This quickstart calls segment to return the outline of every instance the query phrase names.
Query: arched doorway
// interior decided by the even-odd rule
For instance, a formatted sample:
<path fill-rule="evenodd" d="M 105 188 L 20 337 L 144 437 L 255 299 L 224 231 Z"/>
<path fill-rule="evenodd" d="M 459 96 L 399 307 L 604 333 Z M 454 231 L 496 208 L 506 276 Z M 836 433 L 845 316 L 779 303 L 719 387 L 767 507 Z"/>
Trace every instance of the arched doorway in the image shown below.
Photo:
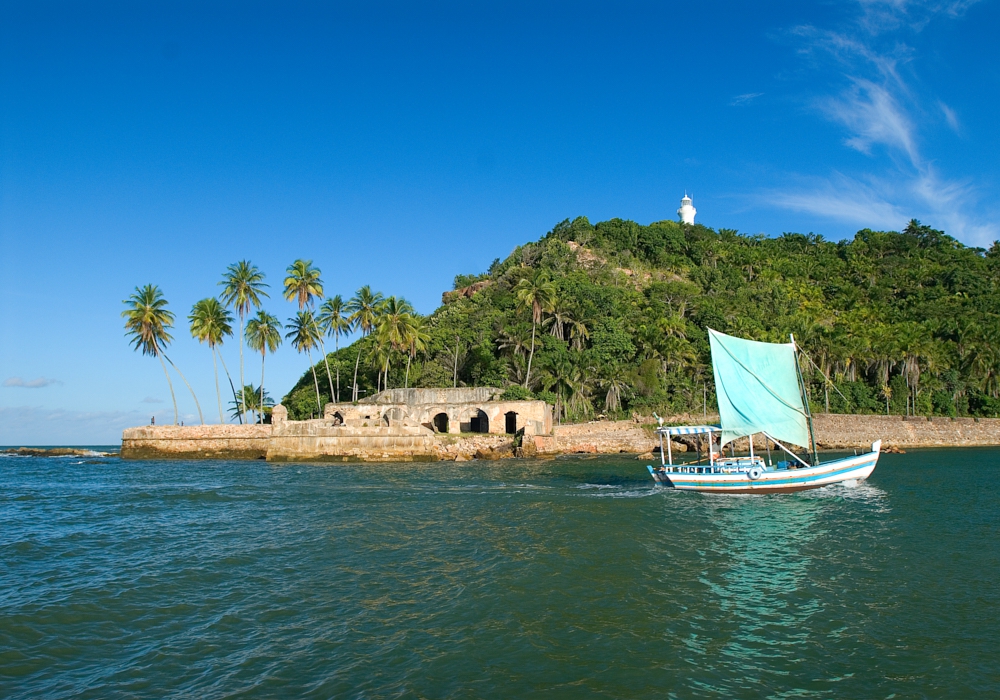
<path fill-rule="evenodd" d="M 440 433 L 448 433 L 449 423 L 448 415 L 444 412 L 435 415 L 432 422 L 436 431 Z"/>
<path fill-rule="evenodd" d="M 517 413 L 513 411 L 505 413 L 505 429 L 507 434 L 515 434 L 517 430 Z"/>
<path fill-rule="evenodd" d="M 489 419 L 486 413 L 479 409 L 476 414 L 471 417 L 470 422 L 470 428 L 471 432 L 480 433 L 489 433 Z"/>

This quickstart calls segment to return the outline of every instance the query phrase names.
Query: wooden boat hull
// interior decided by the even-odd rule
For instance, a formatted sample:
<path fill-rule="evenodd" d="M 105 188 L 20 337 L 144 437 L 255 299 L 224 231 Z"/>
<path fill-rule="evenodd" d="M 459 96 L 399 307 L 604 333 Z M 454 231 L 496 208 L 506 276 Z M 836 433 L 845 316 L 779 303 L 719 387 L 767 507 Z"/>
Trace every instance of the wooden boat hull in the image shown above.
<path fill-rule="evenodd" d="M 657 484 L 682 490 L 719 493 L 782 493 L 806 490 L 849 481 L 861 481 L 868 478 L 875 469 L 880 452 L 874 451 L 868 453 L 822 463 L 816 466 L 793 469 L 765 469 L 755 480 L 746 472 L 726 474 L 720 473 L 694 473 L 682 471 L 667 471 L 649 466 L 649 470 Z M 678 469 L 692 469 L 689 467 L 679 467 Z"/>

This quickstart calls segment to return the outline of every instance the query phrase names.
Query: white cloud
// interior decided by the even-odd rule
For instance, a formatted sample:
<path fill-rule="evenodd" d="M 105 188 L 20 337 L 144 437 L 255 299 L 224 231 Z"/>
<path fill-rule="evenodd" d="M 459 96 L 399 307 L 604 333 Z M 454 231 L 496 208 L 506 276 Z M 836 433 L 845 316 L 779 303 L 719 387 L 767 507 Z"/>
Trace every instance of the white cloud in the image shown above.
<path fill-rule="evenodd" d="M 741 106 L 747 104 L 765 93 L 746 93 L 734 97 L 730 103 L 730 106 Z"/>
<path fill-rule="evenodd" d="M 938 101 L 938 105 L 942 112 L 946 121 L 955 133 L 960 133 L 960 124 L 957 115 L 954 110 L 942 101 Z"/>
<path fill-rule="evenodd" d="M 788 191 L 765 193 L 768 202 L 780 207 L 867 226 L 897 229 L 915 217 L 968 243 L 986 246 L 999 235 L 998 227 L 977 216 L 979 195 L 971 180 L 942 178 L 935 164 L 921 155 L 920 131 L 941 122 L 937 119 L 928 120 L 928 105 L 937 105 L 949 127 L 957 133 L 961 127 L 956 113 L 939 98 L 922 95 L 903 78 L 900 70 L 915 54 L 903 40 L 902 31 L 920 31 L 938 15 L 957 17 L 975 1 L 923 2 L 916 0 L 860 0 L 852 23 L 863 30 L 830 31 L 806 25 L 793 28 L 790 33 L 802 42 L 800 52 L 819 61 L 832 59 L 848 86 L 835 94 L 813 100 L 823 117 L 846 128 L 844 145 L 875 158 L 884 153 L 891 161 L 879 176 L 852 177 L 841 173 L 832 173 L 829 178 L 810 181 Z"/>
<path fill-rule="evenodd" d="M 141 400 L 141 403 L 151 404 L 155 404 L 164 403 L 162 399 L 147 396 Z"/>
<path fill-rule="evenodd" d="M 913 124 L 896 99 L 886 88 L 864 79 L 853 79 L 853 86 L 836 98 L 829 98 L 821 102 L 821 108 L 830 119 L 846 126 L 853 134 L 844 141 L 847 145 L 869 155 L 872 144 L 879 144 L 905 152 L 913 166 L 920 162 L 913 135 Z"/>
<path fill-rule="evenodd" d="M 959 17 L 972 5 L 977 4 L 978 0 L 858 0 L 861 11 L 856 23 L 870 34 L 875 35 L 895 31 L 905 27 L 915 31 L 920 31 L 937 15 L 943 14 L 952 17 Z"/>
<path fill-rule="evenodd" d="M 798 189 L 766 192 L 762 195 L 768 203 L 787 209 L 845 222 L 856 226 L 896 230 L 902 228 L 909 219 L 905 212 L 878 191 L 883 188 L 881 183 L 872 182 L 864 183 L 836 173 L 831 179 L 809 183 Z"/>
<path fill-rule="evenodd" d="M 3 387 L 38 388 L 42 388 L 51 385 L 64 383 L 59 380 L 40 377 L 33 380 L 25 380 L 20 377 L 11 377 L 3 381 Z"/>

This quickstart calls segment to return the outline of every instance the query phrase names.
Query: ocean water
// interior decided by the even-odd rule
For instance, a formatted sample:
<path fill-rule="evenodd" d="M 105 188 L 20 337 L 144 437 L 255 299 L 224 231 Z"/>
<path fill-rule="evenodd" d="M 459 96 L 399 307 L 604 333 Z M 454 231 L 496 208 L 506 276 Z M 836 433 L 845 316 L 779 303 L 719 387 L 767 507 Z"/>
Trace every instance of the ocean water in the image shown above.
<path fill-rule="evenodd" d="M 455 698 L 485 697 L 622 698 L 702 697 L 855 698 L 1000 696 L 1000 449 L 962 449 L 885 455 L 869 482 L 790 495 L 746 496 L 679 493 L 652 486 L 643 462 L 617 457 L 405 465 L 270 465 L 259 462 L 130 462 L 112 458 L 0 457 L 0 698 L 218 697 Z"/>

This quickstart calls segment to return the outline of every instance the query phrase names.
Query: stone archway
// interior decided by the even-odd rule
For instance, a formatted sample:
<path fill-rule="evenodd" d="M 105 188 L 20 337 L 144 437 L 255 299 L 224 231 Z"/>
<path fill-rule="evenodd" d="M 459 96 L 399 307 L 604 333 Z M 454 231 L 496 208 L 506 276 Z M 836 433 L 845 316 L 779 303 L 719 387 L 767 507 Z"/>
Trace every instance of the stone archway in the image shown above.
<path fill-rule="evenodd" d="M 510 411 L 505 414 L 505 432 L 508 434 L 515 434 L 517 431 L 517 413 L 513 411 Z"/>
<path fill-rule="evenodd" d="M 484 411 L 479 410 L 470 417 L 470 431 L 476 433 L 489 433 L 489 417 Z"/>
<path fill-rule="evenodd" d="M 432 420 L 435 431 L 439 433 L 448 433 L 449 425 L 449 419 L 447 413 L 442 412 L 435 415 Z"/>

